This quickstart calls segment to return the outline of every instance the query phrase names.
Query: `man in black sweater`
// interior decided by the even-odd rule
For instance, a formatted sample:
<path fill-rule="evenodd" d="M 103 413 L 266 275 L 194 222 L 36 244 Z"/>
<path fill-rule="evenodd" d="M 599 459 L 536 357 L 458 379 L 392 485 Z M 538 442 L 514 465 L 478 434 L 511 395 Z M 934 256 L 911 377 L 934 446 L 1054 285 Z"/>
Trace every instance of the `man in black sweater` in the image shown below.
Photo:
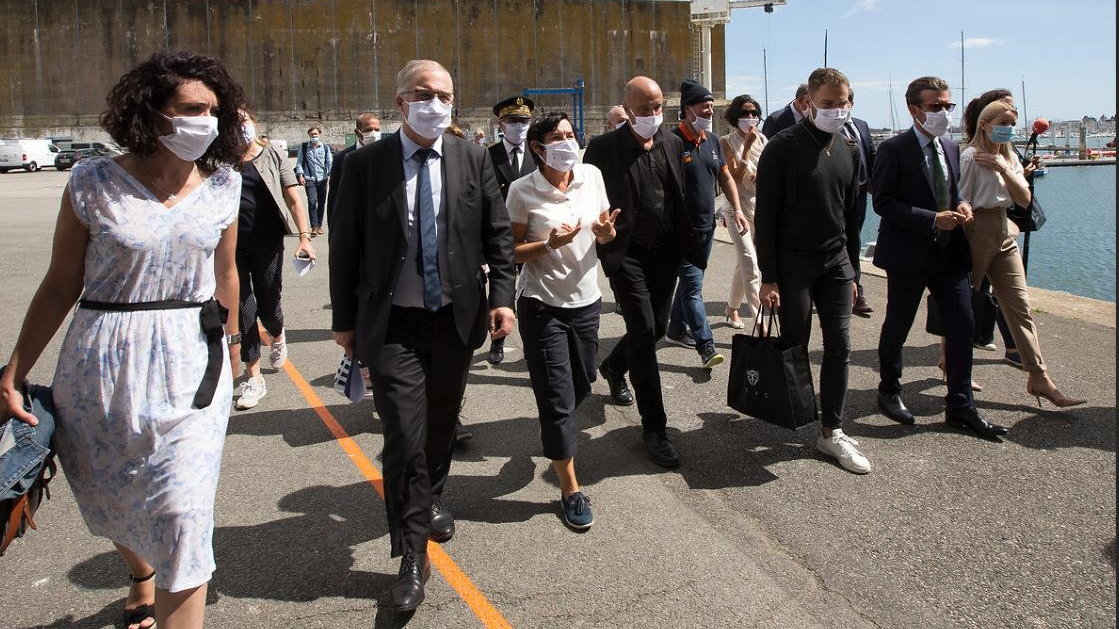
<path fill-rule="evenodd" d="M 809 113 L 801 122 L 775 135 L 764 150 L 758 164 L 755 224 L 757 251 L 762 280 L 761 303 L 779 309 L 782 338 L 806 345 L 810 337 L 812 304 L 816 304 L 823 336 L 824 352 L 820 375 L 821 431 L 816 444 L 818 450 L 836 459 L 845 469 L 859 474 L 870 472 L 870 462 L 855 448 L 856 442 L 843 433 L 842 420 L 848 383 L 849 327 L 855 291 L 855 271 L 858 264 L 857 213 L 856 202 L 859 192 L 859 150 L 839 132 L 850 115 L 849 82 L 843 74 L 832 67 L 814 70 L 808 79 Z"/>

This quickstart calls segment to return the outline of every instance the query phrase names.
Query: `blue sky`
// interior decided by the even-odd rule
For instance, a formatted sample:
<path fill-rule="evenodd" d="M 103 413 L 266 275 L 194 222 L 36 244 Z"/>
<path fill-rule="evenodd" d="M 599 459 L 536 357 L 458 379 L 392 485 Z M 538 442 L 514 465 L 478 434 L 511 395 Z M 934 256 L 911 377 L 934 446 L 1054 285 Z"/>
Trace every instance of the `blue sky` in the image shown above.
<path fill-rule="evenodd" d="M 1116 3 L 1112 0 L 789 0 L 769 14 L 755 8 L 735 10 L 727 30 L 727 96 L 750 92 L 768 112 L 784 105 L 811 71 L 823 64 L 824 32 L 828 31 L 828 64 L 846 73 L 856 92 L 855 114 L 877 128 L 890 126 L 889 82 L 892 77 L 899 127 L 911 124 L 902 96 L 909 81 L 921 75 L 939 75 L 953 86 L 953 100 L 963 105 L 960 93 L 960 32 L 964 32 L 966 68 L 965 98 L 969 99 L 990 88 L 1005 87 L 1013 91 L 1022 114 L 1021 87 L 1024 78 L 1026 92 L 1025 115 L 1032 119 L 1041 116 L 1054 121 L 1116 113 Z M 764 105 L 762 47 L 768 56 L 769 108 Z"/>

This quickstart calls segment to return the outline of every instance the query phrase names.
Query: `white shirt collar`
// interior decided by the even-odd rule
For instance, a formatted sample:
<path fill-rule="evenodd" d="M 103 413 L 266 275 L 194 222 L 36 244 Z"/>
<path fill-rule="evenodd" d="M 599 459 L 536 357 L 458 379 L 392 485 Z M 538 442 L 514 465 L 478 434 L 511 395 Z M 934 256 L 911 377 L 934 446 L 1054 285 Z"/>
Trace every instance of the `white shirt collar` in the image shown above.
<path fill-rule="evenodd" d="M 513 144 L 503 137 L 503 142 L 507 153 L 511 153 L 514 148 L 519 149 L 523 155 L 525 151 L 524 143 L 522 140 L 522 143 L 517 145 Z"/>
<path fill-rule="evenodd" d="M 568 194 L 575 188 L 579 187 L 584 183 L 585 179 L 583 172 L 582 164 L 576 164 L 573 169 L 573 176 L 572 180 L 569 184 L 567 193 L 561 191 L 550 183 L 545 177 L 539 168 L 530 175 L 533 187 L 539 192 L 545 194 L 551 194 L 561 196 Z"/>
<path fill-rule="evenodd" d="M 406 134 L 402 128 L 399 133 L 403 152 L 403 159 L 410 160 L 418 149 L 423 148 L 414 141 Z M 443 135 L 441 134 L 430 148 L 434 150 L 436 154 L 442 157 L 442 151 Z"/>
<path fill-rule="evenodd" d="M 915 120 L 912 127 L 915 135 L 916 135 L 920 145 L 923 149 L 931 143 L 933 138 L 921 130 Z"/>

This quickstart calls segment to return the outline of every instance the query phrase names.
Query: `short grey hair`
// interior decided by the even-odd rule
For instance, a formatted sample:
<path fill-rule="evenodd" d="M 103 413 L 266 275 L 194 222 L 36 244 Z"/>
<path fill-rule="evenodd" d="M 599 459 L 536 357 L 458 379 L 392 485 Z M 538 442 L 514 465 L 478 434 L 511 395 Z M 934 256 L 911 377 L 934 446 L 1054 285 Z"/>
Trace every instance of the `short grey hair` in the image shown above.
<path fill-rule="evenodd" d="M 396 95 L 399 96 L 409 91 L 412 87 L 415 76 L 421 73 L 431 71 L 440 71 L 449 74 L 445 67 L 436 61 L 425 59 L 414 59 L 407 62 L 397 74 L 396 85 Z"/>

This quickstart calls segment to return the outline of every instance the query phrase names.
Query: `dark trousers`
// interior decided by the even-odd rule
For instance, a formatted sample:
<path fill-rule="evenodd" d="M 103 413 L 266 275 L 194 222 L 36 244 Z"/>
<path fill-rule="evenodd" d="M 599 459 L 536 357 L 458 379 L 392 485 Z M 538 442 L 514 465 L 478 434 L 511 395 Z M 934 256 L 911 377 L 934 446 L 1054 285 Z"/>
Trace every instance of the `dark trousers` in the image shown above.
<path fill-rule="evenodd" d="M 849 329 L 853 299 L 852 291 L 854 271 L 844 251 L 838 258 L 829 259 L 823 256 L 790 256 L 782 258 L 778 284 L 780 295 L 779 319 L 782 337 L 793 342 L 806 344 L 810 341 L 812 304 L 815 303 L 820 323 L 824 350 L 820 375 L 819 399 L 822 412 L 821 423 L 830 428 L 841 428 L 848 383 L 848 367 L 850 348 Z"/>
<path fill-rule="evenodd" d="M 596 376 L 596 366 L 601 300 L 583 307 L 571 308 L 554 307 L 533 298 L 522 297 L 518 302 L 518 321 L 530 378 L 538 410 L 544 455 L 553 460 L 563 460 L 573 457 L 577 451 L 575 410 L 587 395 Z"/>
<path fill-rule="evenodd" d="M 261 340 L 257 323 L 258 318 L 270 336 L 277 337 L 283 332 L 284 322 L 281 301 L 284 248 L 283 234 L 269 235 L 258 235 L 250 232 L 239 236 L 235 255 L 240 284 L 239 307 L 239 321 L 242 338 L 239 357 L 244 364 L 254 362 L 260 359 Z"/>
<path fill-rule="evenodd" d="M 854 236 L 859 246 L 858 251 L 862 251 L 861 231 L 865 222 L 868 202 L 868 195 L 867 188 L 864 186 L 859 193 L 856 202 L 856 213 L 858 229 Z M 858 292 L 859 297 L 864 297 L 864 291 L 861 282 L 861 264 L 854 269 L 855 275 L 855 282 Z"/>
<path fill-rule="evenodd" d="M 889 395 L 901 394 L 902 349 L 912 325 L 926 286 L 935 300 L 945 327 L 945 369 L 948 391 L 945 400 L 946 410 L 955 411 L 975 407 L 971 386 L 973 318 L 970 283 L 967 271 L 957 269 L 945 270 L 931 268 L 914 274 L 888 273 L 886 313 L 881 330 L 878 351 L 880 370 L 879 391 Z"/>
<path fill-rule="evenodd" d="M 455 422 L 463 394 L 472 352 L 458 336 L 451 305 L 433 313 L 420 308 L 397 308 L 391 310 L 385 343 L 379 356 L 370 357 L 375 405 L 383 425 L 384 441 L 383 457 L 385 501 L 393 558 L 409 551 L 424 552 L 430 529 L 432 500 L 442 495 L 451 461 Z"/>
<path fill-rule="evenodd" d="M 708 322 L 705 304 L 702 295 L 702 287 L 705 271 L 686 261 L 681 261 L 678 272 L 678 282 L 673 299 L 668 330 L 675 337 L 683 336 L 685 328 L 690 331 L 696 343 L 696 348 L 701 354 L 714 346 L 713 335 Z M 713 244 L 714 228 L 695 228 L 695 234 L 706 259 L 709 259 Z"/>
<path fill-rule="evenodd" d="M 1016 351 L 1016 346 L 1007 323 L 1002 314 L 1001 309 L 997 307 L 997 299 L 995 300 L 996 308 L 995 322 L 1003 340 L 1004 348 L 1008 351 Z M 986 345 L 993 342 L 994 338 L 994 329 L 979 329 L 978 323 L 974 335 L 975 342 Z M 989 279 L 985 277 L 978 291 L 982 292 L 991 293 L 991 285 Z"/>
<path fill-rule="evenodd" d="M 321 227 L 325 210 L 328 180 L 316 181 L 305 179 L 305 188 L 308 204 L 308 211 L 310 227 L 313 229 L 317 229 Z"/>
<path fill-rule="evenodd" d="M 628 371 L 644 429 L 664 433 L 667 424 L 656 354 L 656 342 L 665 335 L 681 257 L 676 249 L 648 250 L 632 244 L 619 269 L 608 279 L 625 323 L 626 331 L 604 362 L 612 370 L 619 374 Z"/>

